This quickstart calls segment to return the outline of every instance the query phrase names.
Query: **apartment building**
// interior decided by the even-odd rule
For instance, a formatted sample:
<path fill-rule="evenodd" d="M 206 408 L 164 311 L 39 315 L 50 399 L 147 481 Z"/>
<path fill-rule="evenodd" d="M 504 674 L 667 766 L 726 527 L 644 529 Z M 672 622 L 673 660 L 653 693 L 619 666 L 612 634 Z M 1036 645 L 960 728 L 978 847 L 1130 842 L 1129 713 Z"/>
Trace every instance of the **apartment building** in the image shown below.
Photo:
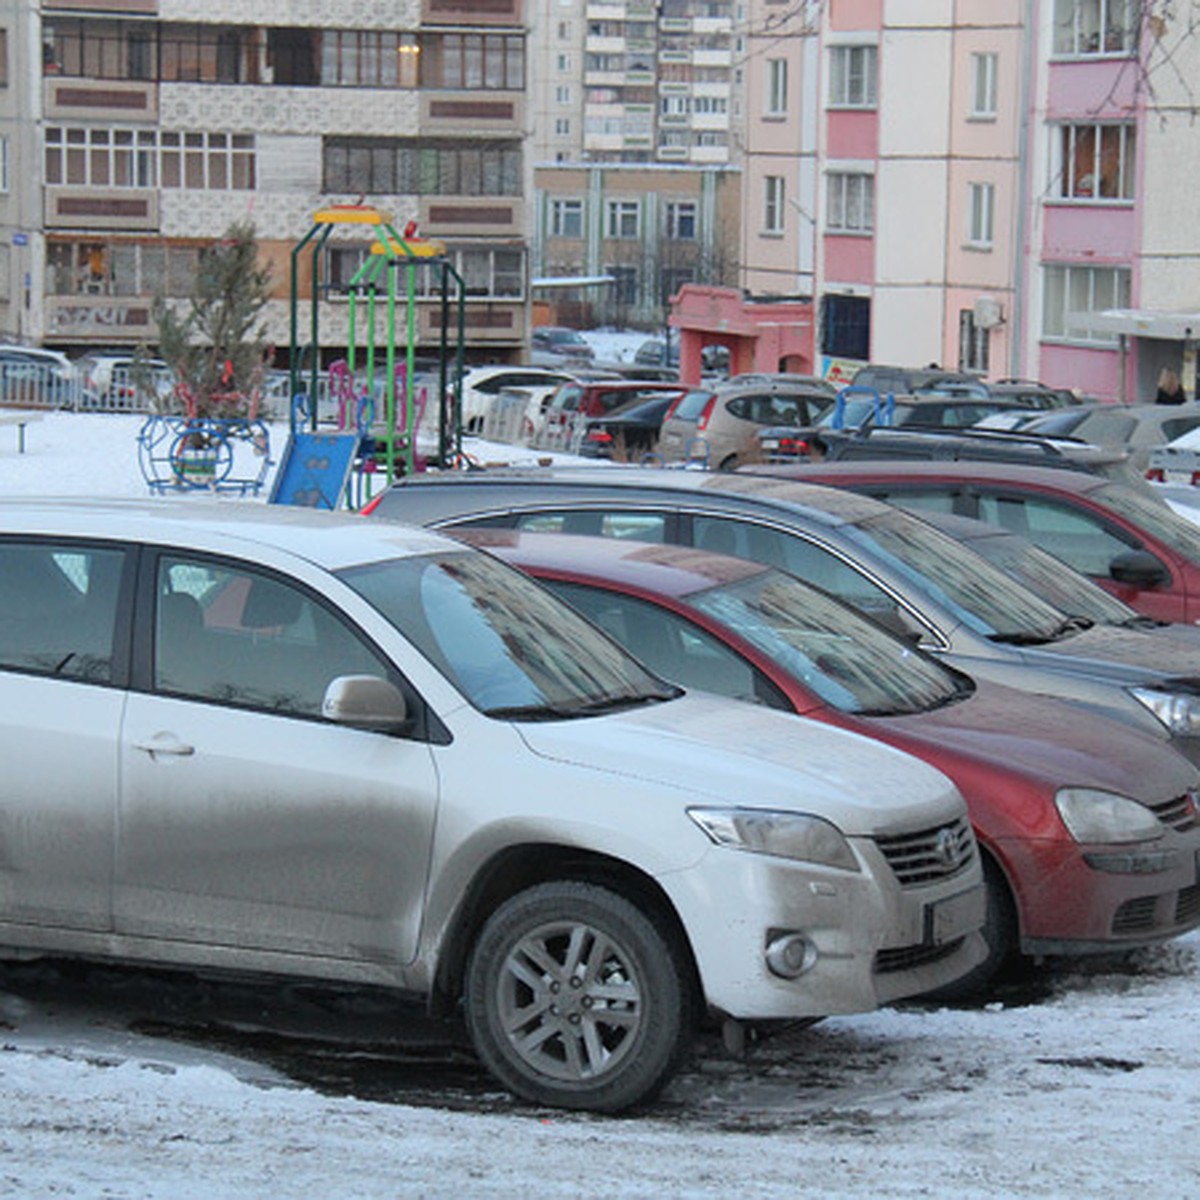
<path fill-rule="evenodd" d="M 736 114 L 734 0 L 534 0 L 529 15 L 535 49 L 531 58 L 534 161 L 539 162 L 587 162 L 726 164 L 736 160 L 734 133 Z"/>
<path fill-rule="evenodd" d="M 530 170 L 525 148 L 527 66 L 523 0 L 263 0 L 252 6 L 229 0 L 68 0 L 39 4 L 19 1 L 0 7 L 0 42 L 6 74 L 0 93 L 0 138 L 8 188 L 0 193 L 0 241 L 6 254 L 0 320 L 4 335 L 71 349 L 154 340 L 150 306 L 154 296 L 186 297 L 202 250 L 237 220 L 254 220 L 262 258 L 273 265 L 276 292 L 266 317 L 278 346 L 287 346 L 289 254 L 324 204 L 364 200 L 441 241 L 466 286 L 466 339 L 472 354 L 515 357 L 527 343 L 527 235 Z M 342 289 L 369 249 L 349 227 L 329 239 L 319 265 L 322 349 L 336 354 L 347 337 L 347 307 Z M 423 346 L 438 343 L 441 317 L 430 274 L 418 305 L 417 334 Z"/>
<path fill-rule="evenodd" d="M 1181 10 L 1149 0 L 843 0 L 789 6 L 750 0 L 746 82 L 744 284 L 755 292 L 813 296 L 817 313 L 817 344 L 826 370 L 851 369 L 858 361 L 935 362 L 988 375 L 1036 377 L 1101 397 L 1145 399 L 1162 364 L 1182 371 L 1194 395 L 1194 330 L 1200 332 L 1200 250 L 1188 224 L 1200 59 L 1197 30 Z"/>
<path fill-rule="evenodd" d="M 740 224 L 741 176 L 737 169 L 615 163 L 538 166 L 533 247 L 535 275 L 547 279 L 578 278 L 605 279 L 605 284 L 556 291 L 560 310 L 577 322 L 654 327 L 666 325 L 670 300 L 685 282 L 724 283 L 735 277 Z M 573 312 L 562 309 L 563 304 L 574 304 Z"/>

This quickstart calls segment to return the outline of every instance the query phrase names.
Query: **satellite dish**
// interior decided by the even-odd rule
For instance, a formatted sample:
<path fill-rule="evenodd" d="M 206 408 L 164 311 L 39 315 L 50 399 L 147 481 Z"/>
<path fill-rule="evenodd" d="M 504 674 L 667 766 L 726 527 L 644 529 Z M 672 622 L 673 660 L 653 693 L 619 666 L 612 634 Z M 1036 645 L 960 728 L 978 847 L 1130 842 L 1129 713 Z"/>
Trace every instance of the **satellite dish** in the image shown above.
<path fill-rule="evenodd" d="M 982 295 L 975 299 L 973 307 L 974 322 L 978 328 L 989 329 L 1002 324 L 1003 318 L 1002 307 L 999 300 L 992 296 Z"/>

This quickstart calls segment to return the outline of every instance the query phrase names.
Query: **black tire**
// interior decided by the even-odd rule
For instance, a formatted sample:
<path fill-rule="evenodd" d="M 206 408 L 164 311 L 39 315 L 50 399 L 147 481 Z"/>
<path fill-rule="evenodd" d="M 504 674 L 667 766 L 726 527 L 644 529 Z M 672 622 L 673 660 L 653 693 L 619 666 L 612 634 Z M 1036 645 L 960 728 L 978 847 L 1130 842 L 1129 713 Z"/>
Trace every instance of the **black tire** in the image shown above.
<path fill-rule="evenodd" d="M 740 460 L 738 454 L 731 454 L 724 459 L 718 466 L 718 470 L 722 472 L 731 472 L 736 470 L 740 464 Z"/>
<path fill-rule="evenodd" d="M 1018 926 L 1015 905 L 1003 871 L 986 855 L 983 861 L 985 893 L 985 919 L 981 931 L 988 948 L 987 957 L 964 976 L 930 994 L 929 999 L 959 1001 L 985 999 L 989 986 L 999 973 L 1016 958 L 1018 943 Z"/>
<path fill-rule="evenodd" d="M 651 1097 L 665 1084 L 685 1054 L 693 1033 L 694 991 L 674 938 L 662 932 L 644 912 L 620 895 L 596 885 L 567 881 L 540 884 L 507 900 L 487 921 L 472 950 L 466 978 L 466 1017 L 475 1048 L 484 1065 L 514 1093 L 537 1104 L 614 1113 Z"/>

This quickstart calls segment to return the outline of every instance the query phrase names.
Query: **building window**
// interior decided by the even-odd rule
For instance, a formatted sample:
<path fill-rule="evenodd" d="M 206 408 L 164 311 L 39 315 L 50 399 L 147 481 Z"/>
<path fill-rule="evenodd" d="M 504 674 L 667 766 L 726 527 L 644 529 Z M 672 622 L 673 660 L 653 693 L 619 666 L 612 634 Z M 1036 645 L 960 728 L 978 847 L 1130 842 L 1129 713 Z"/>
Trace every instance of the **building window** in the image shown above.
<path fill-rule="evenodd" d="M 695 202 L 687 201 L 685 202 L 667 202 L 665 213 L 666 237 L 678 240 L 694 240 L 697 235 L 697 206 Z"/>
<path fill-rule="evenodd" d="M 524 256 L 521 250 L 493 247 L 450 247 L 445 256 L 463 281 L 465 294 L 472 297 L 521 298 L 524 294 Z M 334 290 L 346 290 L 370 255 L 368 245 L 341 245 L 327 248 L 325 277 Z M 419 269 L 414 278 L 414 295 L 420 298 L 435 299 L 440 295 L 441 283 L 440 271 Z"/>
<path fill-rule="evenodd" d="M 7 87 L 9 83 L 8 38 L 8 31 L 6 27 L 0 27 L 0 87 Z"/>
<path fill-rule="evenodd" d="M 321 36 L 321 83 L 326 86 L 399 87 L 416 88 L 420 56 L 417 41 L 413 36 L 378 30 L 325 30 Z"/>
<path fill-rule="evenodd" d="M 583 201 L 578 199 L 552 199 L 550 203 L 550 235 L 555 237 L 578 238 L 583 237 Z"/>
<path fill-rule="evenodd" d="M 765 115 L 775 117 L 786 115 L 788 100 L 788 64 L 786 59 L 768 59 L 767 64 L 767 87 Z"/>
<path fill-rule="evenodd" d="M 9 170 L 9 136 L 0 134 L 0 194 L 6 194 L 10 191 Z"/>
<path fill-rule="evenodd" d="M 563 104 L 569 104 L 571 99 L 570 87 L 566 85 L 561 85 L 556 88 L 555 97 L 556 103 Z"/>
<path fill-rule="evenodd" d="M 50 294 L 61 296 L 95 295 L 184 297 L 191 293 L 200 262 L 200 247 L 172 245 L 160 240 L 141 242 L 122 240 L 116 242 L 88 241 L 69 243 L 53 242 L 47 245 L 47 289 Z"/>
<path fill-rule="evenodd" d="M 820 308 L 821 334 L 821 353 L 831 356 L 865 361 L 869 359 L 870 334 L 870 300 L 866 297 L 827 294 L 822 298 Z"/>
<path fill-rule="evenodd" d="M 555 134 L 559 136 L 566 136 L 570 134 L 570 118 L 555 118 Z"/>
<path fill-rule="evenodd" d="M 557 57 L 557 69 L 561 72 L 568 72 L 571 68 L 571 60 L 569 54 L 559 54 Z"/>
<path fill-rule="evenodd" d="M 826 227 L 828 231 L 842 233 L 871 233 L 874 227 L 874 175 L 862 173 L 834 172 L 827 176 L 827 206 Z"/>
<path fill-rule="evenodd" d="M 607 205 L 606 237 L 614 239 L 635 239 L 639 237 L 640 227 L 640 207 L 638 201 L 610 200 Z"/>
<path fill-rule="evenodd" d="M 523 90 L 525 86 L 525 39 L 519 35 L 468 33 L 424 34 L 420 40 L 420 86 L 428 88 L 476 90 Z"/>
<path fill-rule="evenodd" d="M 1087 315 L 1108 309 L 1130 307 L 1131 273 L 1129 268 L 1047 264 L 1043 269 L 1043 336 L 1049 339 L 1112 346 L 1117 345 L 1117 334 L 1089 327 Z"/>
<path fill-rule="evenodd" d="M 992 52 L 971 54 L 971 103 L 970 116 L 974 119 L 995 119 L 997 112 L 997 79 L 998 55 Z"/>
<path fill-rule="evenodd" d="M 517 196 L 523 193 L 521 150 L 518 143 L 457 140 L 326 137 L 323 144 L 323 191 L 336 194 L 395 195 Z"/>
<path fill-rule="evenodd" d="M 633 266 L 612 264 L 605 266 L 604 273 L 612 278 L 613 282 L 608 290 L 610 302 L 624 306 L 636 305 L 638 298 L 638 269 Z"/>
<path fill-rule="evenodd" d="M 1143 7 L 1135 0 L 1054 0 L 1054 53 L 1061 55 L 1129 54 L 1135 49 L 1138 21 Z"/>
<path fill-rule="evenodd" d="M 784 209 L 786 194 L 784 177 L 769 175 L 764 178 L 763 232 L 772 235 L 782 234 L 784 230 Z"/>
<path fill-rule="evenodd" d="M 978 248 L 991 248 L 994 240 L 994 221 L 995 185 L 990 183 L 971 183 L 969 187 L 968 206 L 968 245 Z"/>
<path fill-rule="evenodd" d="M 979 326 L 976 322 L 973 309 L 960 310 L 959 329 L 959 354 L 958 371 L 975 372 L 986 375 L 989 369 L 989 329 Z"/>
<path fill-rule="evenodd" d="M 830 88 L 829 105 L 833 107 L 872 108 L 876 105 L 877 48 L 873 46 L 832 46 L 830 53 Z"/>
<path fill-rule="evenodd" d="M 1051 178 L 1057 181 L 1057 195 L 1069 199 L 1127 201 L 1133 198 L 1135 171 L 1135 131 L 1133 125 L 1111 124 L 1060 125 L 1057 136 L 1051 139 Z"/>
<path fill-rule="evenodd" d="M 249 190 L 255 188 L 255 136 L 212 132 L 183 133 L 148 129 L 104 129 L 49 126 L 45 132 L 45 173 L 47 185 L 116 188 L 183 188 L 195 190 Z"/>

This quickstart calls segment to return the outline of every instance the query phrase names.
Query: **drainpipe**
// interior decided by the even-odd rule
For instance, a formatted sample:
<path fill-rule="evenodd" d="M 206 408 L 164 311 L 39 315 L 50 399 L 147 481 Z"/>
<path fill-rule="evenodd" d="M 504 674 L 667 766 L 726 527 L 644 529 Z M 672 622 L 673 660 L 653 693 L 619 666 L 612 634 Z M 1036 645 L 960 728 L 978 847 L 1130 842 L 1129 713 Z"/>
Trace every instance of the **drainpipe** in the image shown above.
<path fill-rule="evenodd" d="M 1017 151 L 1018 189 L 1017 221 L 1014 233 L 1015 253 L 1009 339 L 1009 376 L 1019 379 L 1028 373 L 1023 369 L 1026 334 L 1025 328 L 1026 240 L 1033 192 L 1029 175 L 1029 144 L 1033 113 L 1036 109 L 1032 92 L 1034 56 L 1037 34 L 1037 0 L 1025 0 L 1024 25 L 1021 38 L 1020 95 L 1026 109 L 1019 122 Z"/>

